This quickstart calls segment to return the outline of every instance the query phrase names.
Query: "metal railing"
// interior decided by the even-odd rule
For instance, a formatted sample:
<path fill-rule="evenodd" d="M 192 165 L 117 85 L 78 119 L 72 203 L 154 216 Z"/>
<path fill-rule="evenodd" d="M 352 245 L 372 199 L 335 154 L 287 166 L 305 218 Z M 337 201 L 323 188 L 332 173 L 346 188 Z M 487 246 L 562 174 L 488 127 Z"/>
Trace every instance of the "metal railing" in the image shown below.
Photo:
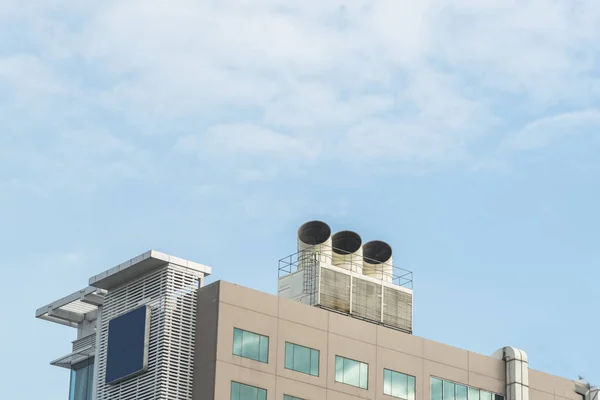
<path fill-rule="evenodd" d="M 347 254 L 346 250 L 338 249 L 320 244 L 289 255 L 279 260 L 278 267 L 278 277 L 282 278 L 304 268 L 311 269 L 320 264 L 325 265 L 333 265 L 333 252 L 337 250 L 337 254 Z M 413 272 L 396 266 L 385 263 L 388 268 L 391 266 L 392 274 L 383 271 L 377 272 L 370 271 L 368 276 L 372 278 L 379 279 L 383 281 L 387 281 L 396 285 L 410 289 L 413 288 Z M 379 261 L 363 256 L 354 256 L 344 261 L 344 269 L 358 273 L 362 273 L 363 267 L 363 262 L 366 261 L 370 264 L 375 265 L 383 265 Z M 315 247 L 322 249 L 331 250 L 326 252 L 320 251 L 315 251 Z"/>

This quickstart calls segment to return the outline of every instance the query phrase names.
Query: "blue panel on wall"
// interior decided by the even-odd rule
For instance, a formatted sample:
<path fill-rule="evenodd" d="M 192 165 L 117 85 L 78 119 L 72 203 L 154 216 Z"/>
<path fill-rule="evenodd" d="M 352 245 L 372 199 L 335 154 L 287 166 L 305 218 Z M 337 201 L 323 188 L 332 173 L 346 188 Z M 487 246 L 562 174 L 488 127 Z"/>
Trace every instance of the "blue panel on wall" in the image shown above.
<path fill-rule="evenodd" d="M 150 307 L 144 306 L 139 308 L 121 315 L 109 321 L 107 350 L 106 371 L 105 382 L 108 384 L 114 384 L 144 372 L 148 369 L 148 355 L 150 323 Z"/>

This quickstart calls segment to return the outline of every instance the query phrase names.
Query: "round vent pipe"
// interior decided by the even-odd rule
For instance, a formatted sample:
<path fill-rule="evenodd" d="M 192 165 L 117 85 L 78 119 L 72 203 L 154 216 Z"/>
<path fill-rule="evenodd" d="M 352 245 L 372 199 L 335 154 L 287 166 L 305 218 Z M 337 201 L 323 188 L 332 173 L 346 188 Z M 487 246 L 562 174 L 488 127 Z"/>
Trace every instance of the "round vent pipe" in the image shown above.
<path fill-rule="evenodd" d="M 315 260 L 322 263 L 331 264 L 332 254 L 332 247 L 331 228 L 324 222 L 315 220 L 307 222 L 300 227 L 298 231 L 298 269 L 314 265 Z"/>
<path fill-rule="evenodd" d="M 385 242 L 374 240 L 376 241 L 371 241 L 363 245 L 363 274 L 389 282 L 393 282 L 393 270 L 392 249 L 390 245 Z"/>
<path fill-rule="evenodd" d="M 341 231 L 333 235 L 332 240 L 333 253 L 332 264 L 335 266 L 356 272 L 363 273 L 363 256 L 362 241 L 361 236 L 354 232 L 345 230 L 347 231 Z"/>

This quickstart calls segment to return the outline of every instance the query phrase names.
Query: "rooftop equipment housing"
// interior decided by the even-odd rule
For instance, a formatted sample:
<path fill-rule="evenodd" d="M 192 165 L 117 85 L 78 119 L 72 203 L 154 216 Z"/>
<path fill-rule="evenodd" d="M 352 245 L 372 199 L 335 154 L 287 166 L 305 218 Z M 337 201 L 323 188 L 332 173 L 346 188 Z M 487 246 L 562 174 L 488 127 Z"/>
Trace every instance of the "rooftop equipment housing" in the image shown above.
<path fill-rule="evenodd" d="M 384 325 L 412 334 L 412 272 L 394 266 L 392 262 L 392 247 L 383 241 L 372 241 L 363 245 L 361 236 L 351 231 L 341 231 L 331 236 L 331 229 L 325 222 L 311 221 L 302 225 L 298 231 L 298 252 L 279 260 L 278 295 L 306 304 L 342 313 L 379 324 Z"/>

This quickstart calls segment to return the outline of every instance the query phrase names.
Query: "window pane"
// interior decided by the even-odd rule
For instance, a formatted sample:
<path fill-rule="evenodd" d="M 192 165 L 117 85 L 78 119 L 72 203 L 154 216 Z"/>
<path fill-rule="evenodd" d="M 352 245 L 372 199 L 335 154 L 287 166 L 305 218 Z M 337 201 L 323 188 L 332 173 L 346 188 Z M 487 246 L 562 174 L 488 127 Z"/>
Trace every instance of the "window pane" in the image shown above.
<path fill-rule="evenodd" d="M 455 384 L 451 382 L 445 381 L 443 381 L 443 400 L 455 400 Z"/>
<path fill-rule="evenodd" d="M 310 349 L 303 347 L 299 346 L 295 346 L 294 353 L 294 369 L 300 372 L 306 373 L 306 374 L 310 373 Z"/>
<path fill-rule="evenodd" d="M 384 369 L 384 394 L 391 395 L 392 393 L 392 373 L 390 370 Z"/>
<path fill-rule="evenodd" d="M 235 328 L 234 327 L 233 350 L 233 354 L 243 357 L 262 362 L 268 363 L 268 354 L 269 338 L 265 336 Z"/>
<path fill-rule="evenodd" d="M 240 396 L 240 400 L 255 400 L 257 397 L 257 388 L 251 386 L 245 385 L 240 385 L 240 392 L 239 390 Z"/>
<path fill-rule="evenodd" d="M 356 386 L 360 386 L 360 366 L 358 362 L 353 360 L 344 359 L 344 383 Z"/>
<path fill-rule="evenodd" d="M 311 352 L 311 365 L 310 374 L 316 376 L 320 375 L 319 374 L 319 358 L 320 352 L 317 350 L 312 349 Z"/>
<path fill-rule="evenodd" d="M 267 337 L 265 336 L 259 336 L 260 338 L 260 351 L 258 360 L 267 363 L 268 361 L 268 352 L 269 342 Z"/>
<path fill-rule="evenodd" d="M 415 377 L 413 376 L 408 376 L 408 386 L 407 390 L 408 390 L 407 396 L 407 400 L 415 400 L 415 394 L 416 388 Z"/>
<path fill-rule="evenodd" d="M 266 400 L 267 396 L 266 397 L 267 391 L 263 389 L 258 389 L 257 400 Z"/>
<path fill-rule="evenodd" d="M 245 331 L 243 331 L 242 348 L 242 357 L 250 358 L 255 360 L 259 360 L 259 350 L 260 342 L 259 335 Z"/>
<path fill-rule="evenodd" d="M 240 400 L 240 390 L 239 386 L 241 386 L 236 382 L 232 382 L 231 385 L 231 392 L 230 399 L 233 400 Z"/>
<path fill-rule="evenodd" d="M 358 363 L 360 368 L 360 376 L 359 387 L 366 389 L 368 388 L 368 364 L 362 363 Z"/>
<path fill-rule="evenodd" d="M 336 356 L 336 373 L 335 380 L 338 382 L 344 382 L 344 360 L 342 357 Z"/>
<path fill-rule="evenodd" d="M 234 333 L 233 350 L 233 354 L 236 355 L 241 356 L 242 354 L 242 337 L 243 333 L 240 329 L 234 328 Z"/>
<path fill-rule="evenodd" d="M 480 400 L 492 400 L 492 394 L 489 392 L 485 392 L 487 391 L 480 390 Z"/>
<path fill-rule="evenodd" d="M 312 375 L 318 376 L 319 372 L 319 350 L 311 349 L 307 347 L 291 343 L 286 342 L 285 368 Z M 337 364 L 337 357 L 336 362 Z"/>
<path fill-rule="evenodd" d="M 267 396 L 266 397 L 267 391 L 264 389 L 260 388 L 235 382 L 231 382 L 231 391 L 230 400 L 266 400 Z"/>
<path fill-rule="evenodd" d="M 392 372 L 392 396 L 401 398 L 406 400 L 407 396 L 407 376 L 403 374 L 396 372 Z"/>
<path fill-rule="evenodd" d="M 435 378 L 431 378 L 430 383 L 430 396 L 431 400 L 442 400 L 442 380 Z"/>
<path fill-rule="evenodd" d="M 468 390 L 468 400 L 480 400 L 479 396 L 480 392 L 479 389 L 473 388 L 470 387 Z"/>
<path fill-rule="evenodd" d="M 87 380 L 87 395 L 86 400 L 92 400 L 93 383 L 94 375 L 94 360 L 93 358 L 88 361 L 90 361 L 87 368 L 88 375 Z"/>
<path fill-rule="evenodd" d="M 90 358 L 73 366 L 71 372 L 71 378 L 69 396 L 69 400 L 91 400 L 91 398 L 93 387 L 93 382 L 94 358 Z"/>
<path fill-rule="evenodd" d="M 368 389 L 368 364 L 344 358 L 345 357 L 336 356 L 336 376 L 335 381 L 365 389 Z"/>
<path fill-rule="evenodd" d="M 285 368 L 289 369 L 293 369 L 293 357 L 294 351 L 293 353 L 294 348 L 293 344 L 286 342 L 285 351 Z"/>
<path fill-rule="evenodd" d="M 456 387 L 456 400 L 467 400 L 467 387 L 463 385 L 457 384 Z"/>
<path fill-rule="evenodd" d="M 496 394 L 493 396 L 495 396 L 495 400 L 504 400 L 504 396 Z"/>
<path fill-rule="evenodd" d="M 73 368 L 71 371 L 70 386 L 70 391 L 69 400 L 75 400 L 75 390 L 76 384 L 75 386 L 76 380 L 76 372 Z"/>

